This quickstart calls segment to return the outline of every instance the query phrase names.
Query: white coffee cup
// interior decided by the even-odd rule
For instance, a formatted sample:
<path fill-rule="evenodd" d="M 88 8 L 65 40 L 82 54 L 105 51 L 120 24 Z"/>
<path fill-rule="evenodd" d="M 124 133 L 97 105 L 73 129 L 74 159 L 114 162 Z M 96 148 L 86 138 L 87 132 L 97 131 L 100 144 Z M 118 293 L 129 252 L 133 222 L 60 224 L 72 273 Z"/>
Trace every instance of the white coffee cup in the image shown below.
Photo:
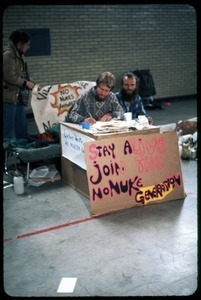
<path fill-rule="evenodd" d="M 126 121 L 131 121 L 132 119 L 132 113 L 131 112 L 128 112 L 124 113 L 124 114 Z"/>

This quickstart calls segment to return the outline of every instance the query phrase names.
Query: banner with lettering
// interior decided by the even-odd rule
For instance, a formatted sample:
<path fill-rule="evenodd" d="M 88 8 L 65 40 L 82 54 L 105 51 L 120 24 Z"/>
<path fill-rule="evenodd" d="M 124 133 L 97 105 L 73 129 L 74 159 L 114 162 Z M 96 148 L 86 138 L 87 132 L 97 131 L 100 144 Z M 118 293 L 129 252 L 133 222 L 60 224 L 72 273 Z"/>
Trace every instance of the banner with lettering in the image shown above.
<path fill-rule="evenodd" d="M 58 84 L 50 86 L 45 86 L 39 91 L 37 90 L 37 86 L 35 86 L 32 92 L 31 105 L 36 123 L 40 134 L 45 131 L 45 127 L 52 127 L 53 123 L 57 123 L 60 121 L 65 121 L 65 116 L 66 116 L 76 100 L 82 93 L 88 90 L 95 85 L 95 82 L 83 81 L 77 81 L 77 82 L 62 84 Z"/>
<path fill-rule="evenodd" d="M 159 203 L 163 201 L 185 198 L 182 173 L 178 147 L 178 138 L 175 131 L 169 132 L 121 137 L 99 140 L 85 143 L 85 157 L 87 168 L 87 173 L 90 197 L 91 209 L 91 214 L 96 215 L 132 207 L 155 203 Z"/>

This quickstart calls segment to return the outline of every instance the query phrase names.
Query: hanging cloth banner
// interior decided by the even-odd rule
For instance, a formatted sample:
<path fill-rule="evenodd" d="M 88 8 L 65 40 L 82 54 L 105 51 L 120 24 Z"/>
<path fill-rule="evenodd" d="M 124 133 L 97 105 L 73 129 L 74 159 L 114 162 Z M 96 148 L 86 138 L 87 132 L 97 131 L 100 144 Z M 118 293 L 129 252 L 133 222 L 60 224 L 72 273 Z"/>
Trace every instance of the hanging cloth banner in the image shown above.
<path fill-rule="evenodd" d="M 62 84 L 58 84 L 50 86 L 44 86 L 39 92 L 36 84 L 32 92 L 31 105 L 36 123 L 39 131 L 39 133 L 43 133 L 45 127 L 51 127 L 52 125 L 61 121 L 65 121 L 65 117 L 69 112 L 77 98 L 83 93 L 95 86 L 95 82 L 85 81 L 77 81 L 77 82 Z"/>

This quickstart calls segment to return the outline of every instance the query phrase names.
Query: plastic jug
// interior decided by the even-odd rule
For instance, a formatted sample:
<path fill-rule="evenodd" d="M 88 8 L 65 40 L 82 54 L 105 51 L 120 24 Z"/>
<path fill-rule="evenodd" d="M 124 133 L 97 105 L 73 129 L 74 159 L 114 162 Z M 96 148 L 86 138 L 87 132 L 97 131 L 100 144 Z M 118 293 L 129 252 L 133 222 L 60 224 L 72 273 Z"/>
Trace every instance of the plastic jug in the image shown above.
<path fill-rule="evenodd" d="M 23 194 L 24 192 L 24 180 L 22 174 L 18 173 L 15 173 L 13 181 L 14 185 L 14 192 L 17 194 Z"/>

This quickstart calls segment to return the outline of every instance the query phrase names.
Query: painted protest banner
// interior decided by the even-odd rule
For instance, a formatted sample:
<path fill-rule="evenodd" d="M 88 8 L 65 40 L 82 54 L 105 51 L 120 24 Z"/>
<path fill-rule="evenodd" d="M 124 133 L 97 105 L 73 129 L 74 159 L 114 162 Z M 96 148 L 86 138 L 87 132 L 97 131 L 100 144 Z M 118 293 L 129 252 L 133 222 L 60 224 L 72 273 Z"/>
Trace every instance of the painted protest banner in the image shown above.
<path fill-rule="evenodd" d="M 163 201 L 178 199 L 183 199 L 185 196 L 183 185 L 183 180 L 179 155 L 178 144 L 178 139 L 175 131 L 169 132 L 121 137 L 117 137 L 85 143 L 85 157 L 87 168 L 87 173 L 91 207 L 91 214 L 96 215 L 132 207 L 162 202 Z"/>
<path fill-rule="evenodd" d="M 54 123 L 58 123 L 60 121 L 65 121 L 65 117 L 69 112 L 77 98 L 84 92 L 88 90 L 95 85 L 95 82 L 83 81 L 79 81 L 71 83 L 61 84 L 52 85 L 43 87 L 40 91 L 37 90 L 37 86 L 35 86 L 32 92 L 31 105 L 36 123 L 40 134 L 45 131 L 45 127 L 51 127 Z"/>
<path fill-rule="evenodd" d="M 61 146 L 62 150 L 62 157 L 64 157 L 68 159 L 72 162 L 79 166 L 83 169 L 86 170 L 86 165 L 84 155 L 84 143 L 87 142 L 94 141 L 94 139 L 88 136 L 77 131 L 71 129 L 61 124 L 60 125 Z"/>

